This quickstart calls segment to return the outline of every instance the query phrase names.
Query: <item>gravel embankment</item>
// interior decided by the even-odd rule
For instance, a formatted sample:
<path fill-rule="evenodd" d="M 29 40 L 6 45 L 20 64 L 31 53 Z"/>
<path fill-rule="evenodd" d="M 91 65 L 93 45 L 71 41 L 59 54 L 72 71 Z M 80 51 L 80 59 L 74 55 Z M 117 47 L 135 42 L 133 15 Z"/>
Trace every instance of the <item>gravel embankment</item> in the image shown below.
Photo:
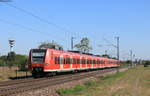
<path fill-rule="evenodd" d="M 61 88 L 72 88 L 77 85 L 79 84 L 83 84 L 87 81 L 91 80 L 95 80 L 98 78 L 96 77 L 103 76 L 101 74 L 97 74 L 99 75 L 93 77 L 93 76 L 89 78 L 87 78 L 80 80 L 73 81 L 64 83 L 65 84 L 62 84 L 51 86 L 45 88 L 34 90 L 29 91 L 17 94 L 13 95 L 14 96 L 58 96 L 60 95 L 56 93 L 57 90 Z M 115 70 L 114 72 L 110 72 L 103 75 L 111 74 L 117 73 L 116 72 Z M 119 71 L 124 71 L 128 69 L 122 69 Z"/>

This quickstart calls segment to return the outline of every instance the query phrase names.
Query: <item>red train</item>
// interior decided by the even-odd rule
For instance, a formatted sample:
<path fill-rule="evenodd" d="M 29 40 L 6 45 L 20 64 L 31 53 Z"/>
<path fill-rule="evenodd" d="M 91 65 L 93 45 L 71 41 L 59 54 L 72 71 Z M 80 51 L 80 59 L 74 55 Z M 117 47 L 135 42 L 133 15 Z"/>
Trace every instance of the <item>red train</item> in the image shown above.
<path fill-rule="evenodd" d="M 39 75 L 52 74 L 59 72 L 73 71 L 88 70 L 92 70 L 102 68 L 112 67 L 116 67 L 119 66 L 119 62 L 118 60 L 105 58 L 95 56 L 91 55 L 83 54 L 72 52 L 65 51 L 52 49 L 31 49 L 29 55 L 29 68 L 32 72 L 33 77 L 35 77 Z"/>

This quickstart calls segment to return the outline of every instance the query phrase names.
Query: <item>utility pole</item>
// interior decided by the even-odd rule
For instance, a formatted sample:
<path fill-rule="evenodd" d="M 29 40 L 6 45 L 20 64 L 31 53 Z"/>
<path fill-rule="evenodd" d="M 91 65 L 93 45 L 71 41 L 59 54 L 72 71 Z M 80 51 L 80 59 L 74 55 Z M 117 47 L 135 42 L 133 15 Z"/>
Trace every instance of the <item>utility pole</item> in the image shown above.
<path fill-rule="evenodd" d="M 119 48 L 120 48 L 119 45 L 119 36 L 114 38 L 118 39 L 117 40 L 116 48 L 117 50 L 117 58 L 119 61 L 120 57 L 119 59 L 120 55 Z M 119 71 L 119 67 L 117 67 L 117 74 Z"/>
<path fill-rule="evenodd" d="M 105 55 L 109 55 L 107 53 L 107 50 L 105 50 Z"/>
<path fill-rule="evenodd" d="M 73 50 L 74 46 L 74 41 L 75 37 L 71 37 L 71 50 Z"/>
<path fill-rule="evenodd" d="M 130 50 L 130 54 L 131 62 L 131 68 L 133 65 L 133 54 L 132 50 Z"/>
<path fill-rule="evenodd" d="M 120 38 L 119 37 L 115 37 L 117 40 L 117 45 L 116 43 L 117 47 L 116 45 L 117 51 L 117 58 L 119 61 L 120 57 L 120 50 L 119 52 L 120 48 L 119 46 L 121 45 L 119 45 L 120 41 L 119 42 Z"/>
<path fill-rule="evenodd" d="M 116 56 L 119 61 L 120 59 L 120 37 L 118 36 L 119 37 L 115 37 L 117 44 L 113 44 L 106 39 L 103 39 L 109 44 L 111 44 L 108 46 L 112 46 L 116 48 L 117 50 Z"/>

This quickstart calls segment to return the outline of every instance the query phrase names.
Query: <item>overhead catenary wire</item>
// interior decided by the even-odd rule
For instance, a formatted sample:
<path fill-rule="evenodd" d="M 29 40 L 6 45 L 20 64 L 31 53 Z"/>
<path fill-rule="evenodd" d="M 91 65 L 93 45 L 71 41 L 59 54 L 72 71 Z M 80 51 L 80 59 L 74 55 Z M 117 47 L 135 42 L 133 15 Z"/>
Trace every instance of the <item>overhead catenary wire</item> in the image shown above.
<path fill-rule="evenodd" d="M 35 18 L 39 20 L 40 21 L 45 23 L 56 27 L 56 28 L 65 32 L 73 32 L 69 30 L 56 24 L 56 23 L 49 21 L 41 17 L 34 14 L 33 13 L 26 10 L 22 8 L 18 7 L 15 5 L 13 5 L 9 3 L 5 2 L 4 4 L 8 5 L 9 7 L 17 9 L 17 10 L 22 12 Z"/>
<path fill-rule="evenodd" d="M 43 32 L 39 30 L 28 27 L 23 25 L 12 22 L 5 20 L 0 18 L 0 22 L 6 23 L 10 25 L 16 26 L 22 28 L 31 32 L 37 33 L 37 32 L 45 36 L 50 37 L 48 36 L 53 35 L 47 32 Z"/>
<path fill-rule="evenodd" d="M 42 22 L 49 25 L 53 26 L 59 30 L 63 31 L 64 32 L 71 33 L 69 34 L 73 33 L 73 32 L 63 27 L 58 25 L 58 24 L 55 23 L 50 21 L 43 18 L 38 15 L 36 15 L 33 13 L 24 9 L 12 4 L 5 2 L 6 3 L 2 3 L 12 8 L 16 9 L 21 12 L 26 14 L 40 21 L 41 22 Z M 62 36 L 60 35 L 59 34 L 59 38 L 63 40 L 64 40 L 64 37 L 60 38 Z M 50 34 L 48 35 L 52 35 L 54 34 Z M 48 32 L 47 31 L 47 33 L 48 33 Z M 57 35 L 57 37 L 58 37 L 58 36 Z"/>
<path fill-rule="evenodd" d="M 40 21 L 45 23 L 56 27 L 56 28 L 65 32 L 71 32 L 71 33 L 74 31 L 71 31 L 63 27 L 58 25 L 55 23 L 45 19 L 39 16 L 35 15 L 35 14 L 24 9 L 12 4 L 5 2 L 4 4 L 12 8 L 14 8 L 18 10 L 19 11 L 31 16 Z"/>
<path fill-rule="evenodd" d="M 33 17 L 38 20 L 42 22 L 53 26 L 60 30 L 66 32 L 70 32 L 68 33 L 73 32 L 63 27 L 58 25 L 55 23 L 45 19 L 39 16 L 34 14 L 34 13 L 31 12 L 26 10 L 26 9 L 21 8 L 15 5 L 5 2 L 4 4 L 19 11 Z M 22 26 L 22 25 L 20 26 L 21 25 L 19 24 L 14 24 L 12 25 L 17 25 L 18 27 L 18 25 L 21 27 L 25 29 L 32 31 L 33 31 L 36 32 L 34 31 L 41 33 L 41 31 L 26 27 L 27 26 Z M 47 35 L 51 35 L 53 34 L 49 34 L 48 32 L 43 34 Z M 94 43 L 95 43 L 96 46 L 97 44 L 98 43 L 93 42 Z M 43 33 L 43 32 L 42 31 L 42 33 Z"/>

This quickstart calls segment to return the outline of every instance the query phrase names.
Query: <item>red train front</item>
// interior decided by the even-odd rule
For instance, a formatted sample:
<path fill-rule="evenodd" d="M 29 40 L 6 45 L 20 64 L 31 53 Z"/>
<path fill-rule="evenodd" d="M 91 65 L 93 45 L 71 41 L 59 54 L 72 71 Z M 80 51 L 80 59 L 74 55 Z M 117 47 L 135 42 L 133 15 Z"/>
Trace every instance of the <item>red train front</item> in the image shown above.
<path fill-rule="evenodd" d="M 53 74 L 59 72 L 73 71 L 88 70 L 92 70 L 102 68 L 112 67 L 116 67 L 119 66 L 119 61 L 117 60 L 105 58 L 95 56 L 91 55 L 82 54 L 78 53 L 64 51 L 52 49 L 31 49 L 29 56 L 29 68 L 32 72 L 33 77 L 35 77 L 39 75 L 43 76 L 49 74 Z"/>

